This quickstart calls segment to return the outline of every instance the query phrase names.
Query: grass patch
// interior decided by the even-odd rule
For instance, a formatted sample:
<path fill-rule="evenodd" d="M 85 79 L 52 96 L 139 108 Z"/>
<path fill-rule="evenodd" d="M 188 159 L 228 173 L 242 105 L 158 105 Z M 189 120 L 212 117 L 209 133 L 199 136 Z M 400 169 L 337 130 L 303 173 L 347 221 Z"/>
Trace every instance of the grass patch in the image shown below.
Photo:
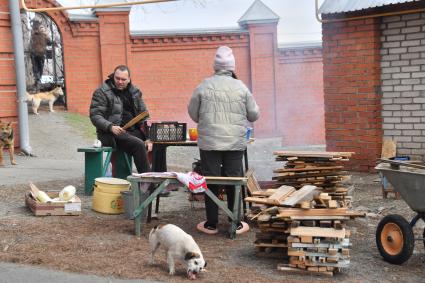
<path fill-rule="evenodd" d="M 66 112 L 65 114 L 64 112 L 64 117 L 66 120 L 72 127 L 73 128 L 81 133 L 83 137 L 92 140 L 96 139 L 96 130 L 94 126 L 92 124 L 89 118 L 90 117 L 85 116 L 75 113 Z"/>

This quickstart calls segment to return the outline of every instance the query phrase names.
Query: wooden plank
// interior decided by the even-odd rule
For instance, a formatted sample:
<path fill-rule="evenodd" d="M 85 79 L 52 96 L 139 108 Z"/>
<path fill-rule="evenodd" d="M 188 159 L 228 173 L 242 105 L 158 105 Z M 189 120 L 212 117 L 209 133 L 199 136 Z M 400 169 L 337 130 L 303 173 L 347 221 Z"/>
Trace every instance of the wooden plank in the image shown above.
<path fill-rule="evenodd" d="M 349 267 L 350 261 L 346 259 L 344 259 L 334 263 L 327 263 L 329 262 L 323 263 L 319 262 L 315 262 L 308 260 L 306 260 L 306 265 L 317 266 L 323 266 L 336 267 L 345 268 Z"/>
<path fill-rule="evenodd" d="M 273 170 L 274 173 L 295 172 L 316 171 L 335 170 L 335 171 L 345 168 L 342 166 L 307 166 L 309 167 L 301 168 L 282 168 Z"/>
<path fill-rule="evenodd" d="M 267 247 L 282 248 L 286 248 L 288 245 L 285 243 L 254 243 L 255 247 Z"/>
<path fill-rule="evenodd" d="M 301 243 L 313 243 L 313 237 L 311 236 L 301 236 Z M 291 230 L 292 232 L 292 227 Z"/>
<path fill-rule="evenodd" d="M 300 207 L 303 209 L 308 209 L 312 208 L 311 201 L 302 201 Z"/>
<path fill-rule="evenodd" d="M 332 256 L 336 256 L 338 253 L 338 249 L 334 248 L 329 248 L 328 250 L 328 254 Z"/>
<path fill-rule="evenodd" d="M 296 193 L 296 189 L 294 187 L 288 186 L 282 185 L 284 186 L 281 186 L 276 190 L 274 194 L 267 198 L 270 200 L 278 204 L 279 204 L 290 195 Z"/>
<path fill-rule="evenodd" d="M 331 181 L 325 180 L 327 181 L 289 181 L 279 180 L 275 183 L 278 185 L 285 185 L 297 187 L 299 188 L 305 185 L 314 185 L 320 187 L 328 187 L 337 185 L 341 184 L 341 181 L 339 180 Z"/>
<path fill-rule="evenodd" d="M 290 256 L 305 256 L 305 252 L 301 250 L 298 249 L 288 248 L 287 255 Z"/>
<path fill-rule="evenodd" d="M 305 236 L 322 237 L 333 238 L 345 238 L 345 229 L 337 230 L 333 228 L 308 227 L 304 227 L 300 226 L 300 227 L 290 229 L 290 234 L 294 236 L 298 236 L 302 237 Z"/>
<path fill-rule="evenodd" d="M 330 152 L 310 151 L 274 151 L 273 153 L 274 155 L 292 157 L 329 157 L 329 158 L 341 156 L 344 157 L 350 157 L 355 153 L 353 152 Z"/>
<path fill-rule="evenodd" d="M 317 244 L 305 243 L 300 243 L 294 242 L 289 246 L 292 246 L 294 248 L 334 248 L 338 249 L 343 248 L 347 248 L 351 246 L 351 244 L 349 243 L 342 244 L 324 243 Z"/>
<path fill-rule="evenodd" d="M 303 186 L 302 188 L 295 192 L 289 197 L 281 203 L 283 206 L 292 207 L 299 203 L 300 203 L 307 200 L 313 200 L 313 196 L 317 188 L 316 186 L 306 185 L 308 186 Z"/>
<path fill-rule="evenodd" d="M 390 138 L 384 138 L 383 141 L 381 153 L 381 158 L 388 159 L 396 156 L 396 142 Z"/>
<path fill-rule="evenodd" d="M 355 216 L 365 216 L 365 213 L 362 213 L 354 211 L 350 211 L 346 208 L 329 209 L 325 208 L 321 209 L 315 208 L 317 209 L 309 209 L 287 208 L 280 208 L 279 210 L 279 214 L 277 214 L 277 218 L 289 218 L 295 216 L 306 216 L 304 217 L 311 216 L 346 216 L 344 217 L 352 216 L 352 214 Z"/>
<path fill-rule="evenodd" d="M 268 197 L 272 195 L 276 192 L 277 189 L 266 189 L 268 190 L 260 191 L 254 191 L 252 194 L 252 196 L 261 196 Z"/>
<path fill-rule="evenodd" d="M 286 228 L 267 227 L 260 227 L 260 229 L 262 232 L 271 233 L 269 232 L 285 233 L 289 233 L 289 230 Z"/>
<path fill-rule="evenodd" d="M 306 275 L 307 274 L 322 275 L 329 276 L 333 276 L 333 272 L 329 271 L 324 272 L 322 271 L 310 271 L 302 269 L 286 266 L 283 264 L 278 264 L 277 270 L 282 271 L 293 273 Z"/>
<path fill-rule="evenodd" d="M 143 111 L 124 125 L 122 128 L 125 130 L 131 127 L 143 119 L 149 117 L 149 112 L 147 111 Z"/>
<path fill-rule="evenodd" d="M 252 195 L 256 192 L 260 192 L 262 191 L 254 175 L 254 171 L 251 167 L 247 172 L 246 174 L 247 182 L 247 188 L 250 195 Z"/>
<path fill-rule="evenodd" d="M 243 200 L 246 202 L 249 202 L 261 204 L 272 205 L 279 205 L 279 203 L 277 203 L 273 200 L 268 199 L 268 198 L 251 197 L 247 197 Z"/>
<path fill-rule="evenodd" d="M 288 236 L 287 238 L 287 242 L 290 243 L 298 243 L 300 242 L 300 238 L 298 237 L 292 236 Z"/>
<path fill-rule="evenodd" d="M 305 178 L 318 177 L 331 176 L 340 177 L 344 175 L 348 175 L 349 173 L 345 171 L 329 171 L 329 172 L 309 173 L 303 173 L 305 172 L 299 173 L 279 173 L 273 176 L 277 179 L 281 179 L 285 178 L 288 179 Z"/>
<path fill-rule="evenodd" d="M 329 208 L 333 208 L 333 209 L 338 207 L 336 200 L 329 200 L 328 202 L 328 206 Z"/>

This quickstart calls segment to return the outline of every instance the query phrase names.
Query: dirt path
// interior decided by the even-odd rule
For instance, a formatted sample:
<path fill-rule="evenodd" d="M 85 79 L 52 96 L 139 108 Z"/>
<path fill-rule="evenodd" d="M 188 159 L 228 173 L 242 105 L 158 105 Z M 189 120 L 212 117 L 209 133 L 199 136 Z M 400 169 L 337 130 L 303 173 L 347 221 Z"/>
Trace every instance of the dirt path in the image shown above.
<path fill-rule="evenodd" d="M 69 217 L 34 217 L 24 205 L 24 194 L 28 189 L 28 185 L 0 185 L 0 261 L 19 263 L 41 266 L 64 271 L 129 279 L 145 279 L 169 282 L 186 282 L 183 265 L 177 265 L 177 274 L 172 277 L 167 274 L 166 265 L 163 253 L 158 253 L 158 264 L 152 266 L 148 264 L 149 251 L 147 239 L 148 231 L 156 224 L 173 223 L 181 227 L 193 236 L 200 246 L 208 263 L 208 271 L 200 276 L 198 282 L 425 282 L 425 250 L 422 242 L 417 242 L 414 253 L 410 260 L 401 266 L 388 264 L 382 260 L 375 246 L 375 230 L 378 222 L 385 214 L 398 213 L 410 220 L 413 213 L 402 200 L 382 199 L 379 183 L 372 181 L 377 178 L 377 174 L 354 174 L 351 183 L 353 189 L 354 207 L 368 212 L 368 217 L 350 222 L 348 226 L 352 233 L 351 265 L 333 278 L 288 274 L 276 270 L 277 263 L 286 262 L 279 254 L 271 254 L 266 257 L 257 256 L 254 248 L 255 228 L 234 240 L 228 239 L 226 230 L 228 226 L 225 216 L 221 215 L 220 234 L 213 236 L 206 236 L 196 231 L 195 224 L 205 219 L 203 205 L 198 203 L 192 208 L 183 189 L 171 193 L 170 197 L 162 199 L 159 219 L 147 224 L 140 240 L 134 236 L 133 224 L 132 220 L 125 220 L 122 215 L 108 215 L 97 213 L 91 210 L 91 198 L 83 195 L 83 177 L 73 177 L 69 179 L 36 183 L 45 190 L 61 188 L 69 184 L 76 186 L 83 203 L 83 212 L 81 216 Z M 47 146 L 36 154 L 47 158 L 56 158 L 58 149 L 69 159 L 77 158 L 74 149 L 83 142 L 90 142 L 83 139 L 59 117 L 44 113 L 32 125 L 32 129 L 38 137 L 32 135 L 34 145 L 37 138 L 40 143 Z M 417 237 L 421 234 L 425 225 L 421 221 L 416 230 Z M 46 128 L 47 123 L 55 128 L 55 136 Z M 179 155 L 170 154 L 176 159 Z M 182 158 L 188 159 L 184 153 Z"/>
<path fill-rule="evenodd" d="M 195 224 L 203 220 L 204 214 L 202 204 L 198 203 L 192 208 L 186 198 L 186 194 L 182 189 L 161 200 L 160 218 L 147 225 L 140 240 L 133 235 L 133 221 L 123 219 L 122 215 L 107 215 L 97 213 L 91 210 L 91 198 L 83 196 L 82 180 L 57 181 L 38 184 L 46 189 L 60 187 L 72 182 L 76 185 L 83 202 L 83 215 L 74 217 L 33 217 L 23 203 L 23 194 L 28 189 L 25 185 L 1 187 L 0 196 L 3 200 L 0 205 L 0 260 L 4 261 L 44 266 L 58 270 L 105 276 L 113 276 L 122 279 L 143 279 L 178 282 L 186 282 L 183 265 L 177 265 L 177 276 L 171 277 L 167 275 L 165 259 L 158 253 L 158 264 L 153 266 L 148 265 L 149 250 L 147 239 L 148 231 L 157 223 L 172 223 L 176 224 L 192 235 L 201 247 L 208 262 L 208 272 L 203 274 L 198 281 L 203 282 L 383 282 L 424 282 L 425 274 L 425 251 L 422 242 L 416 243 L 415 252 L 409 261 L 402 266 L 392 265 L 384 262 L 378 253 L 374 243 L 376 224 L 387 213 L 398 213 L 410 219 L 412 213 L 402 200 L 381 199 L 379 185 L 371 181 L 377 176 L 371 175 L 356 175 L 353 180 L 354 188 L 355 206 L 368 211 L 370 217 L 350 222 L 349 227 L 352 231 L 352 247 L 350 268 L 332 278 L 325 278 L 306 275 L 294 275 L 276 271 L 276 265 L 286 260 L 275 254 L 264 257 L 257 257 L 254 247 L 255 229 L 233 241 L 227 237 L 225 216 L 221 215 L 220 234 L 213 236 L 205 236 L 196 231 Z M 421 221 L 416 232 L 422 232 L 425 226 Z"/>

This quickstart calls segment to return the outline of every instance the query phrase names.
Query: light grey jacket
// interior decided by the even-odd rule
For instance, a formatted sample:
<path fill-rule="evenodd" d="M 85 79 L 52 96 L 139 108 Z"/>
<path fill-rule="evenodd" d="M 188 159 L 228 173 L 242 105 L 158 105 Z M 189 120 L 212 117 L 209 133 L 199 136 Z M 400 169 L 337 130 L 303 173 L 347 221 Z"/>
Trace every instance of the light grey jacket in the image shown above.
<path fill-rule="evenodd" d="M 246 149 L 246 134 L 248 123 L 256 121 L 259 117 L 259 108 L 253 96 L 242 81 L 232 78 L 230 71 L 221 70 L 216 72 L 213 76 L 206 79 L 196 88 L 188 105 L 188 112 L 192 120 L 198 124 L 198 147 L 203 150 L 218 150 L 223 151 L 227 150 L 234 151 Z"/>

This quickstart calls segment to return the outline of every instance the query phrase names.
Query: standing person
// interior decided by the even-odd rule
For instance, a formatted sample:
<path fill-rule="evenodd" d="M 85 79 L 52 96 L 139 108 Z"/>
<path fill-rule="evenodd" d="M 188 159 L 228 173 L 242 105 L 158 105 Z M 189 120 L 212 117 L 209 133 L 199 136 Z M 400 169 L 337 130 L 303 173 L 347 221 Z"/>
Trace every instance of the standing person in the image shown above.
<path fill-rule="evenodd" d="M 141 91 L 131 83 L 130 75 L 130 71 L 127 66 L 121 65 L 116 67 L 114 71 L 102 85 L 94 91 L 90 107 L 90 118 L 97 131 L 98 138 L 104 146 L 109 146 L 120 149 L 132 156 L 138 172 L 141 173 L 149 171 L 149 166 L 145 144 L 146 137 L 142 129 L 144 121 L 140 121 L 126 130 L 121 127 L 142 112 L 147 110 L 146 106 L 143 100 Z"/>
<path fill-rule="evenodd" d="M 198 124 L 198 146 L 200 150 L 202 173 L 206 176 L 243 176 L 242 162 L 243 154 L 247 145 L 246 134 L 248 122 L 255 122 L 259 117 L 259 108 L 256 103 L 253 96 L 243 82 L 237 79 L 235 73 L 235 61 L 232 49 L 226 46 L 222 46 L 217 49 L 214 64 L 214 75 L 204 80 L 194 91 L 188 106 L 188 112 L 192 120 Z M 214 234 L 218 232 L 217 226 L 218 220 L 218 207 L 209 197 L 205 196 L 206 216 L 207 220 L 198 224 L 197 229 L 208 234 Z M 233 186 L 226 186 L 227 201 L 229 209 L 233 210 L 234 190 Z M 238 234 L 249 230 L 249 225 L 241 221 L 236 229 Z M 207 186 L 218 197 L 219 186 Z"/>
<path fill-rule="evenodd" d="M 32 62 L 35 84 L 37 87 L 42 77 L 45 62 L 45 58 L 47 45 L 51 45 L 52 43 L 50 39 L 48 38 L 48 34 L 46 28 L 41 24 L 34 22 L 39 24 L 34 24 L 34 28 L 33 32 L 31 36 L 31 58 Z"/>

